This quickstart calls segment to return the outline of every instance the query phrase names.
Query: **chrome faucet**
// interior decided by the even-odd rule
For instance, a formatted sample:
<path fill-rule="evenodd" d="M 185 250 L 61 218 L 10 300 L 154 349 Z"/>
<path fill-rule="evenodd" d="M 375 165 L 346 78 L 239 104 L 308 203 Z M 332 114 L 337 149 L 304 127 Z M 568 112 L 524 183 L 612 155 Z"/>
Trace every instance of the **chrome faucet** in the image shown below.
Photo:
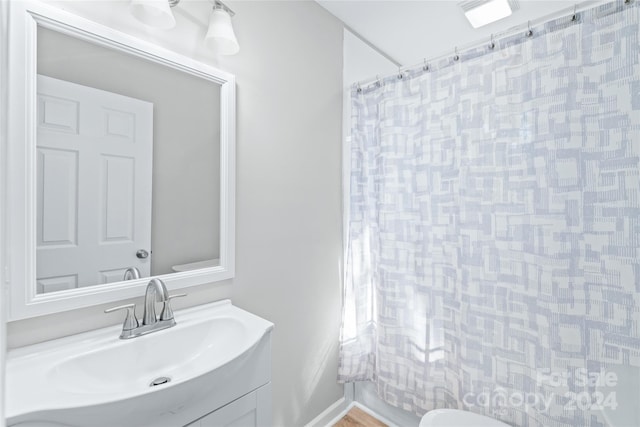
<path fill-rule="evenodd" d="M 139 279 L 141 276 L 139 269 L 136 267 L 130 267 L 125 270 L 125 271 L 123 279 L 124 281 L 131 280 Z"/>
<path fill-rule="evenodd" d="M 173 314 L 168 303 L 169 301 L 169 296 L 165 284 L 160 279 L 154 278 L 149 283 L 146 288 L 145 295 L 143 321 L 143 325 L 152 325 L 159 321 L 168 320 L 173 320 Z M 163 308 L 159 319 L 157 318 L 155 306 L 156 302 L 163 302 Z M 165 313 L 168 307 L 170 313 Z"/>
<path fill-rule="evenodd" d="M 106 314 L 121 309 L 127 310 L 120 339 L 128 339 L 133 338 L 164 329 L 170 328 L 176 324 L 170 302 L 173 298 L 186 296 L 186 294 L 169 295 L 165 285 L 160 279 L 154 278 L 149 283 L 146 288 L 145 295 L 143 320 L 141 326 L 135 314 L 135 304 L 128 304 L 104 310 Z M 160 316 L 157 316 L 155 306 L 156 302 L 163 302 L 163 307 Z"/>

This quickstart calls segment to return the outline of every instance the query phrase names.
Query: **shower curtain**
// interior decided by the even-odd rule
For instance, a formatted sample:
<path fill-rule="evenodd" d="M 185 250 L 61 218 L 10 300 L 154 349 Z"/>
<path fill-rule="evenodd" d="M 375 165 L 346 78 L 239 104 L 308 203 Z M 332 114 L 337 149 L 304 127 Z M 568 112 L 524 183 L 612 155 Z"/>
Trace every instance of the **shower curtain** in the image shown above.
<path fill-rule="evenodd" d="M 338 379 L 343 382 L 372 381 L 384 401 L 419 415 L 435 408 L 458 408 L 488 415 L 516 426 L 602 426 L 602 412 L 626 409 L 610 366 L 640 366 L 640 79 L 639 6 L 616 1 L 580 13 L 574 22 L 569 16 L 531 28 L 532 35 L 518 34 L 460 54 L 457 60 L 452 57 L 352 90 L 352 121 L 344 304 Z"/>

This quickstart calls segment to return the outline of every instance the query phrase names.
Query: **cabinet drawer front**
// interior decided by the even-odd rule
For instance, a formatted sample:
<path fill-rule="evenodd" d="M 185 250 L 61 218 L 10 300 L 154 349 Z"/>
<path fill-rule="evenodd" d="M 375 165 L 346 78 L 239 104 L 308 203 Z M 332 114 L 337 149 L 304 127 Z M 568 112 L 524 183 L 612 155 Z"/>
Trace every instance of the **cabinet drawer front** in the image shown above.
<path fill-rule="evenodd" d="M 226 405 L 211 413 L 194 423 L 189 425 L 189 427 L 248 427 L 267 426 L 271 424 L 271 383 L 268 383 L 256 390 Z"/>

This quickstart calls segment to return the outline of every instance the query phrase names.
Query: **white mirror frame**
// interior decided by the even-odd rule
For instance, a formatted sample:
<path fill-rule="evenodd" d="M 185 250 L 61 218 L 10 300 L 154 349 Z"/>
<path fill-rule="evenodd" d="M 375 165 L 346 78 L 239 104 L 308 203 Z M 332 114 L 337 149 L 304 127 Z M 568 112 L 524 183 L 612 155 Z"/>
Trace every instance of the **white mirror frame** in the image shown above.
<path fill-rule="evenodd" d="M 4 142 L 7 155 L 0 166 L 6 174 L 6 189 L 2 215 L 7 232 L 4 244 L 6 250 L 5 281 L 9 288 L 9 320 L 16 320 L 142 296 L 150 278 L 80 288 L 47 294 L 36 294 L 36 134 L 37 26 L 43 27 L 174 68 L 221 85 L 220 184 L 220 266 L 158 276 L 165 282 L 169 291 L 233 278 L 235 269 L 235 80 L 233 75 L 158 46 L 42 3 L 19 1 L 10 3 L 10 19 L 8 63 L 9 77 L 8 141 Z"/>

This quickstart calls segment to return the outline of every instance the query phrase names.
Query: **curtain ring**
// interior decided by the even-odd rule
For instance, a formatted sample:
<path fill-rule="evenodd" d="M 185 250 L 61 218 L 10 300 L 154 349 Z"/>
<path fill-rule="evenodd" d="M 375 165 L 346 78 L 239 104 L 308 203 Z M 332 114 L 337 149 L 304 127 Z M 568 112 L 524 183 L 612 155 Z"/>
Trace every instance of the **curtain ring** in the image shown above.
<path fill-rule="evenodd" d="M 357 93 L 362 93 L 362 89 L 360 83 L 357 83 L 356 89 Z"/>
<path fill-rule="evenodd" d="M 381 83 L 378 75 L 376 75 L 376 85 L 378 88 L 381 87 Z"/>
<path fill-rule="evenodd" d="M 574 22 L 578 21 L 579 17 L 579 15 L 577 13 L 577 5 L 574 5 L 574 9 L 573 14 L 571 18 L 571 21 Z"/>
<path fill-rule="evenodd" d="M 397 78 L 400 80 L 404 78 L 404 76 L 402 72 L 400 65 L 398 68 L 398 74 Z"/>
<path fill-rule="evenodd" d="M 423 69 L 425 71 L 429 71 L 429 66 L 426 61 L 426 58 L 424 58 L 424 62 Z"/>
<path fill-rule="evenodd" d="M 458 50 L 457 45 L 454 50 L 454 54 L 453 59 L 454 61 L 458 61 L 460 58 L 459 53 L 458 55 Z"/>
<path fill-rule="evenodd" d="M 528 21 L 528 30 L 525 34 L 526 37 L 531 37 L 533 34 L 533 32 L 531 28 L 530 21 Z"/>
<path fill-rule="evenodd" d="M 490 50 L 493 50 L 495 47 L 494 37 L 492 33 L 490 39 L 490 42 L 488 46 Z"/>

